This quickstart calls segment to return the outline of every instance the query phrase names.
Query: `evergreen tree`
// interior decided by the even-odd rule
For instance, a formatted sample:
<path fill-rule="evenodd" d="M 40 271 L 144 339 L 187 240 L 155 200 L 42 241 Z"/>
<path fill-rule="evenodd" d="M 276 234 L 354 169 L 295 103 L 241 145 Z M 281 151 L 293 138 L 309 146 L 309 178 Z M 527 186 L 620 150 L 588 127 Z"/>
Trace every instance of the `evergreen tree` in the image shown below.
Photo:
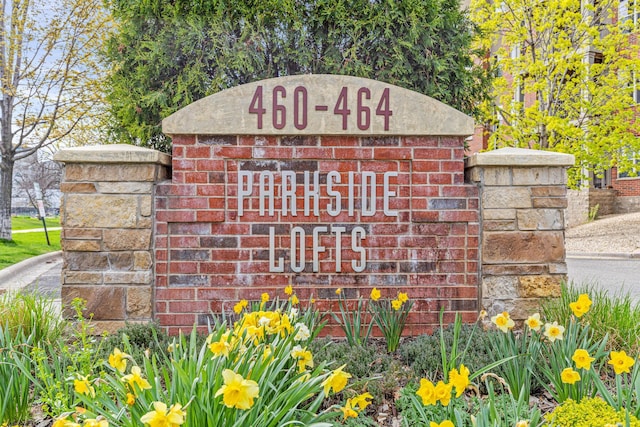
<path fill-rule="evenodd" d="M 459 0 L 315 0 L 311 1 L 295 0 L 145 0 L 112 0 L 109 5 L 120 31 L 109 41 L 108 55 L 114 66 L 110 98 L 116 136 L 121 141 L 168 150 L 170 142 L 161 132 L 161 119 L 198 99 L 229 87 L 267 78 L 296 74 L 341 74 L 372 78 L 421 92 L 468 113 L 474 113 L 476 105 L 486 92 L 487 80 L 484 71 L 471 60 L 471 44 L 475 34 L 474 27 L 459 6 Z"/>

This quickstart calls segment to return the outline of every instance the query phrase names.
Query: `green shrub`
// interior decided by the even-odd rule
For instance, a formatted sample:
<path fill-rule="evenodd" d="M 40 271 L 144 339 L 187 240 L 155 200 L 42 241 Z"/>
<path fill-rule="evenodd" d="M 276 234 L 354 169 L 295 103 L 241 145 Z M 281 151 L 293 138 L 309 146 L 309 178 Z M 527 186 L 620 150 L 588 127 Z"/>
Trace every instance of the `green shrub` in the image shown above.
<path fill-rule="evenodd" d="M 602 427 L 605 423 L 608 425 L 627 425 L 626 422 L 627 415 L 629 416 L 629 427 L 640 427 L 640 422 L 635 416 L 626 414 L 625 411 L 617 411 L 601 399 L 597 397 L 584 399 L 579 403 L 572 400 L 568 400 L 558 406 L 549 414 L 544 417 L 550 423 L 545 426 L 566 427 Z"/>
<path fill-rule="evenodd" d="M 399 350 L 400 359 L 408 366 L 412 368 L 416 376 L 421 377 L 427 376 L 433 380 L 443 377 L 440 341 L 438 334 L 420 336 L 412 340 L 408 340 L 403 343 Z M 473 372 L 491 363 L 496 359 L 491 359 L 486 349 L 489 342 L 489 335 L 496 333 L 492 331 L 485 331 L 479 328 L 474 331 L 474 326 L 465 324 L 461 327 L 458 342 L 463 343 L 469 343 L 465 354 L 458 364 L 462 363 Z M 446 348 L 451 348 L 454 340 L 453 324 L 443 329 L 443 336 Z"/>
<path fill-rule="evenodd" d="M 314 340 L 309 346 L 312 351 L 317 362 L 325 362 L 333 366 L 347 365 L 345 369 L 352 374 L 352 387 L 353 393 L 370 392 L 374 397 L 374 403 L 379 404 L 386 400 L 393 401 L 396 394 L 413 376 L 413 372 L 407 369 L 400 361 L 396 360 L 385 351 L 385 345 L 382 341 L 370 340 L 367 345 L 357 346 L 352 346 L 346 341 L 335 342 L 328 338 Z"/>
<path fill-rule="evenodd" d="M 115 347 L 122 350 L 123 336 L 125 336 L 131 348 L 130 350 L 132 358 L 136 360 L 142 360 L 146 353 L 166 353 L 172 340 L 157 322 L 150 322 L 138 324 L 134 323 L 129 323 L 115 333 L 104 337 L 102 344 L 102 353 L 101 357 L 106 360 Z M 202 337 L 203 343 L 206 337 Z"/>
<path fill-rule="evenodd" d="M 617 293 L 612 295 L 607 291 L 597 288 L 595 284 L 562 284 L 561 298 L 549 299 L 543 303 L 541 313 L 545 318 L 556 320 L 560 324 L 567 324 L 572 314 L 569 304 L 577 300 L 580 294 L 588 294 L 593 302 L 591 310 L 583 316 L 583 320 L 588 322 L 593 332 L 593 341 L 601 341 L 608 334 L 608 349 L 623 349 L 632 354 L 640 354 L 640 305 L 634 302 L 628 293 Z"/>

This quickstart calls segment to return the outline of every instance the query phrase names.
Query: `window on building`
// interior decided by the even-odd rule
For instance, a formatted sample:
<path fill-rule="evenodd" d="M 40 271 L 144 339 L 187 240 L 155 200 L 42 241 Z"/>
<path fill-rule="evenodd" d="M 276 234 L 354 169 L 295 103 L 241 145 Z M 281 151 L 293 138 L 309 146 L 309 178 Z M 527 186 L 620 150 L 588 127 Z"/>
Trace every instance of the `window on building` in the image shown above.
<path fill-rule="evenodd" d="M 630 160 L 634 166 L 631 171 L 623 172 L 618 172 L 618 178 L 636 178 L 639 176 L 638 173 L 640 169 L 640 152 L 636 151 L 630 151 L 628 155 Z"/>
<path fill-rule="evenodd" d="M 634 71 L 632 74 L 631 91 L 631 95 L 635 104 L 639 104 L 640 102 L 640 80 L 638 75 Z"/>
<path fill-rule="evenodd" d="M 622 23 L 630 21 L 634 28 L 637 24 L 640 17 L 640 10 L 638 7 L 640 4 L 636 4 L 636 0 L 620 0 L 618 7 L 618 22 Z"/>

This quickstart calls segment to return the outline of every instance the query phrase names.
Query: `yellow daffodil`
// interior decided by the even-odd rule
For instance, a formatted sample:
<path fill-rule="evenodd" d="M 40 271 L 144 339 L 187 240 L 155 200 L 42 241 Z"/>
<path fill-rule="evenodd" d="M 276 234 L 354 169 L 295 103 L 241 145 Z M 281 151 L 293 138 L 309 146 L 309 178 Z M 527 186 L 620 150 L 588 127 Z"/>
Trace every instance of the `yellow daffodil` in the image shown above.
<path fill-rule="evenodd" d="M 350 398 L 348 399 L 344 407 L 339 408 L 343 413 L 343 419 L 345 420 L 349 418 L 356 418 L 358 417 L 358 413 L 357 411 L 353 409 Z"/>
<path fill-rule="evenodd" d="M 336 296 L 337 295 L 341 295 L 342 291 L 342 289 L 341 288 L 337 288 L 335 291 Z"/>
<path fill-rule="evenodd" d="M 233 309 L 234 313 L 239 314 L 247 307 L 248 303 L 248 301 L 246 300 L 242 300 L 240 301 L 234 305 Z"/>
<path fill-rule="evenodd" d="M 343 368 L 347 365 L 342 365 L 342 366 L 333 371 L 323 382 L 324 392 L 325 396 L 328 396 L 332 388 L 335 394 L 341 391 L 346 387 L 348 379 L 351 378 L 351 374 L 343 371 Z"/>
<path fill-rule="evenodd" d="M 298 361 L 297 362 L 299 369 L 300 374 L 305 371 L 307 367 L 313 368 L 314 364 L 313 360 L 313 356 L 311 352 L 305 348 L 300 347 L 302 346 L 297 345 L 292 349 L 291 356 Z"/>
<path fill-rule="evenodd" d="M 491 320 L 501 331 L 506 333 L 515 326 L 514 322 L 510 317 L 509 312 L 503 312 L 499 314 L 492 317 Z"/>
<path fill-rule="evenodd" d="M 436 400 L 440 402 L 443 406 L 448 406 L 451 398 L 452 384 L 446 384 L 442 381 L 439 381 L 435 387 L 435 392 L 434 392 Z"/>
<path fill-rule="evenodd" d="M 370 299 L 374 301 L 378 301 L 379 300 L 381 296 L 381 292 L 376 288 L 374 287 L 371 291 L 370 295 Z"/>
<path fill-rule="evenodd" d="M 521 420 L 517 422 L 515 427 L 529 427 L 530 423 L 529 420 Z"/>
<path fill-rule="evenodd" d="M 270 297 L 268 293 L 262 293 L 261 298 L 261 302 L 264 303 L 268 302 L 270 299 Z"/>
<path fill-rule="evenodd" d="M 541 329 L 542 323 L 540 319 L 540 314 L 538 313 L 534 313 L 533 315 L 529 316 L 525 323 L 529 329 L 533 330 L 537 332 Z"/>
<path fill-rule="evenodd" d="M 259 397 L 259 388 L 257 383 L 252 380 L 245 379 L 239 374 L 237 374 L 231 370 L 225 369 L 222 373 L 224 384 L 216 393 L 215 398 L 223 394 L 223 403 L 228 407 L 246 410 L 251 408 L 254 403 L 254 399 Z"/>
<path fill-rule="evenodd" d="M 69 420 L 65 417 L 64 418 L 60 418 L 55 421 L 54 422 L 51 427 L 80 427 L 80 424 L 74 422 Z"/>
<path fill-rule="evenodd" d="M 295 294 L 291 296 L 290 299 L 292 305 L 296 305 L 299 304 L 299 299 Z"/>
<path fill-rule="evenodd" d="M 127 393 L 126 397 L 127 399 L 127 405 L 132 406 L 134 405 L 136 400 L 135 395 L 131 394 L 132 393 Z"/>
<path fill-rule="evenodd" d="M 483 320 L 485 319 L 487 315 L 487 311 L 483 309 L 482 309 L 479 314 L 479 320 Z"/>
<path fill-rule="evenodd" d="M 129 375 L 125 375 L 122 379 L 122 381 L 126 382 L 135 395 L 137 391 L 136 387 L 141 390 L 150 389 L 152 388 L 148 381 L 142 377 L 142 373 L 140 367 L 136 366 L 133 366 Z"/>
<path fill-rule="evenodd" d="M 587 294 L 581 294 L 576 302 L 569 303 L 569 305 L 574 315 L 579 318 L 580 317 L 588 312 L 592 304 L 592 302 Z"/>
<path fill-rule="evenodd" d="M 141 422 L 150 427 L 175 427 L 179 426 L 185 422 L 186 413 L 182 409 L 182 405 L 178 403 L 174 404 L 167 411 L 167 405 L 161 402 L 153 402 L 153 406 L 154 410 L 147 413 L 140 418 Z"/>
<path fill-rule="evenodd" d="M 293 290 L 292 285 L 289 285 L 284 288 L 284 293 L 289 296 L 293 294 Z"/>
<path fill-rule="evenodd" d="M 232 347 L 229 341 L 229 333 L 227 332 L 222 335 L 218 341 L 212 342 L 208 345 L 209 350 L 213 353 L 214 357 L 228 357 L 230 351 Z"/>
<path fill-rule="evenodd" d="M 101 419 L 85 419 L 83 423 L 83 427 L 108 427 L 109 425 L 108 421 L 104 419 L 100 418 Z"/>
<path fill-rule="evenodd" d="M 463 393 L 466 388 L 470 385 L 469 376 L 470 372 L 468 368 L 461 364 L 459 370 L 453 368 L 449 373 L 449 382 L 455 387 L 456 391 L 456 397 L 460 397 Z"/>
<path fill-rule="evenodd" d="M 630 368 L 634 365 L 635 361 L 634 359 L 628 356 L 624 350 L 619 352 L 613 351 L 610 352 L 610 359 L 608 364 L 612 365 L 614 370 L 617 375 L 624 373 L 622 372 L 630 373 Z"/>
<path fill-rule="evenodd" d="M 402 303 L 408 302 L 409 298 L 407 293 L 399 292 L 397 296 L 397 299 Z"/>
<path fill-rule="evenodd" d="M 575 363 L 577 368 L 581 369 L 590 370 L 590 365 L 595 359 L 588 354 L 587 350 L 582 349 L 578 349 L 573 353 L 572 359 Z"/>
<path fill-rule="evenodd" d="M 561 379 L 563 383 L 569 384 L 573 384 L 580 380 L 581 377 L 580 377 L 579 373 L 571 368 L 565 368 L 561 373 Z"/>
<path fill-rule="evenodd" d="M 422 400 L 423 405 L 427 406 L 431 405 L 435 405 L 437 400 L 435 396 L 435 387 L 433 383 L 427 379 L 423 378 L 420 381 L 420 387 L 416 393 Z"/>
<path fill-rule="evenodd" d="M 114 348 L 113 353 L 109 357 L 109 365 L 115 369 L 117 369 L 120 373 L 124 373 L 126 369 L 128 354 L 121 352 L 118 348 Z"/>
<path fill-rule="evenodd" d="M 399 299 L 395 299 L 391 301 L 392 308 L 396 311 L 397 311 L 401 308 L 403 303 Z"/>
<path fill-rule="evenodd" d="M 79 378 L 74 380 L 74 388 L 75 392 L 92 397 L 95 397 L 95 391 L 89 380 L 88 381 L 88 376 L 79 376 Z"/>
<path fill-rule="evenodd" d="M 544 335 L 548 338 L 550 342 L 554 342 L 556 340 L 563 340 L 563 335 L 565 328 L 557 323 L 557 320 L 552 323 L 546 323 L 545 328 Z"/>
<path fill-rule="evenodd" d="M 352 407 L 355 408 L 357 407 L 360 411 L 364 410 L 367 406 L 371 404 L 371 400 L 370 402 L 369 399 L 373 399 L 373 397 L 370 393 L 366 392 L 364 393 L 356 396 L 350 399 Z"/>
<path fill-rule="evenodd" d="M 455 425 L 449 420 L 444 420 L 439 424 L 435 422 L 431 421 L 430 423 L 430 427 L 455 427 Z"/>

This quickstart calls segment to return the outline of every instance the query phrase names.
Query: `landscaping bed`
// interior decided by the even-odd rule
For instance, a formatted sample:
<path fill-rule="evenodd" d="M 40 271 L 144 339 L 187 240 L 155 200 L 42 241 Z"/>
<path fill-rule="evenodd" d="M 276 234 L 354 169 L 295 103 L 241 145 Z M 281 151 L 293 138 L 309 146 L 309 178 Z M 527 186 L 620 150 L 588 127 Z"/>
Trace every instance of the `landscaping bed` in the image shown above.
<path fill-rule="evenodd" d="M 83 302 L 75 301 L 76 321 L 67 323 L 48 314 L 47 301 L 34 296 L 5 295 L 0 302 L 0 318 L 5 322 L 0 339 L 0 425 L 72 427 L 79 426 L 282 426 L 286 425 L 411 426 L 639 426 L 640 368 L 637 363 L 640 310 L 624 297 L 611 297 L 590 289 L 565 288 L 561 299 L 548 301 L 519 328 L 506 313 L 482 313 L 476 325 L 462 325 L 460 321 L 438 328 L 433 335 L 399 339 L 404 313 L 411 311 L 411 296 L 373 294 L 352 311 L 343 306 L 339 313 L 319 313 L 312 302 L 300 304 L 293 288 L 287 287 L 279 297 L 265 295 L 262 301 L 240 302 L 210 327 L 210 334 L 169 337 L 156 325 L 129 325 L 117 334 L 105 337 L 93 337 L 90 320 L 82 317 Z M 346 338 L 319 337 L 324 322 L 330 319 L 344 328 Z M 369 333 L 372 320 L 384 338 L 372 339 Z"/>

